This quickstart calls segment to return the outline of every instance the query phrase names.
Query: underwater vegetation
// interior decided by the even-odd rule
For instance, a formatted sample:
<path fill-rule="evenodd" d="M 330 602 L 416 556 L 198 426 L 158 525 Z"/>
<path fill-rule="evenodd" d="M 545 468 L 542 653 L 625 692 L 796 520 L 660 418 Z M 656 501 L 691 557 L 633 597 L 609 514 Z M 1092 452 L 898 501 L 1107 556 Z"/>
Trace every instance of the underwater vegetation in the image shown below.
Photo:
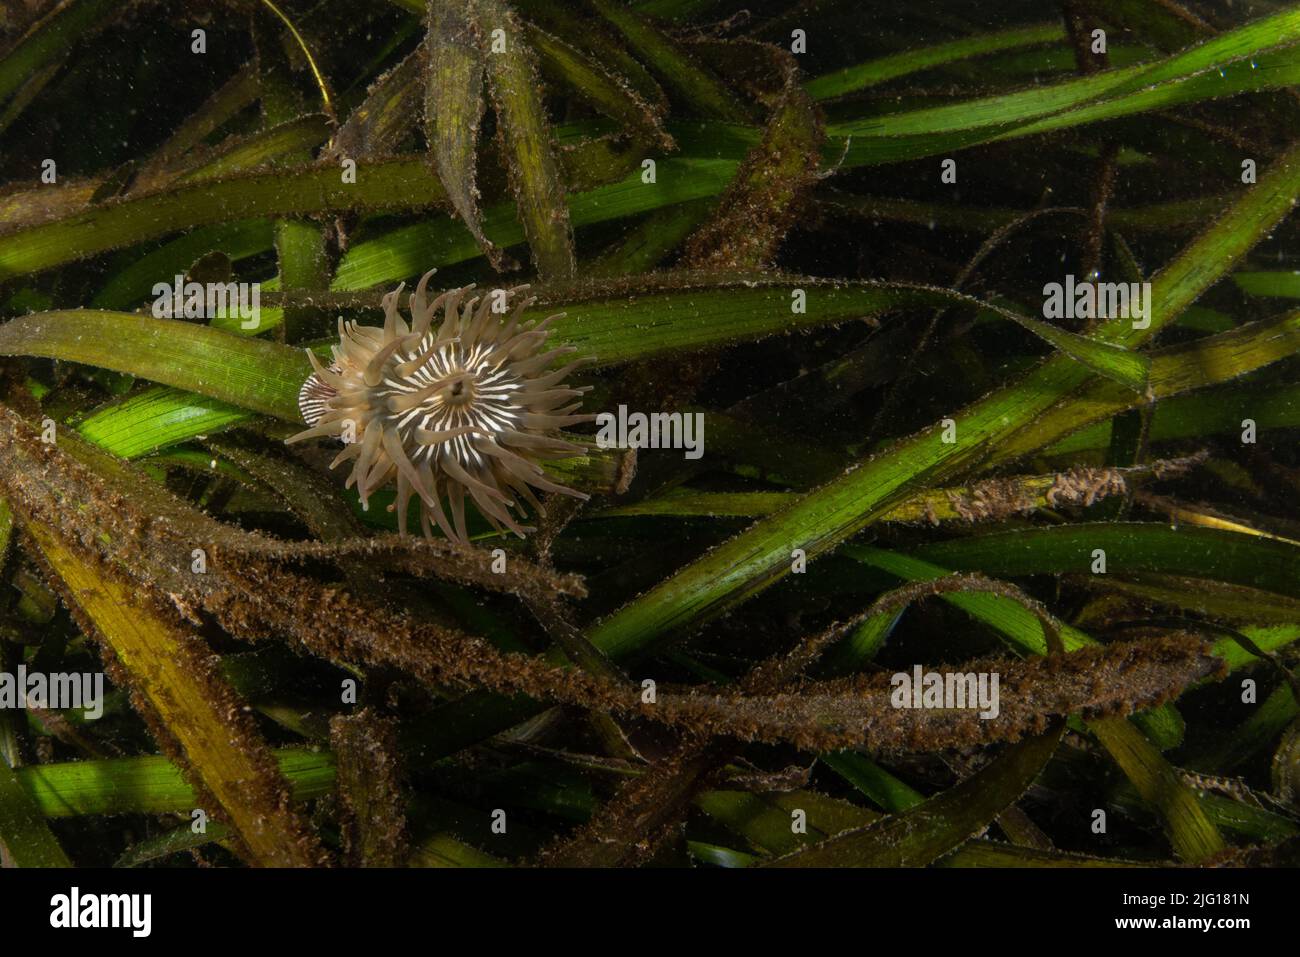
<path fill-rule="evenodd" d="M 0 11 L 0 857 L 7 866 L 846 866 L 1065 867 L 1300 864 L 1300 246 L 1300 4 L 774 0 L 233 0 L 198 3 L 24 0 Z"/>

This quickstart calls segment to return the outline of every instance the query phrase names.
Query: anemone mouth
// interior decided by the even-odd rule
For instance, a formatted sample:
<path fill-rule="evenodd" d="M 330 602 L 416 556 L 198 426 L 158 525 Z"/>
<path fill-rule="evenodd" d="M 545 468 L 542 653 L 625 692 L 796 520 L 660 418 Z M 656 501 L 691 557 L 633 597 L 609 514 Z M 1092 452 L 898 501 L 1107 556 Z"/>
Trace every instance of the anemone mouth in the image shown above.
<path fill-rule="evenodd" d="M 448 406 L 464 405 L 473 402 L 476 394 L 476 379 L 473 373 L 465 372 L 457 372 L 444 383 L 447 390 L 443 395 L 445 401 Z"/>
<path fill-rule="evenodd" d="M 288 439 L 290 443 L 312 437 L 336 437 L 346 446 L 330 466 L 353 462 L 346 487 L 356 486 L 366 508 L 373 491 L 395 482 L 398 529 L 405 534 L 409 499 L 418 494 L 422 529 L 429 537 L 435 524 L 449 539 L 467 542 L 464 501 L 466 497 L 497 532 L 507 529 L 521 536 L 532 529 L 519 523 L 527 506 L 544 515 L 534 489 L 585 499 L 586 495 L 548 480 L 539 462 L 579 454 L 582 448 L 557 436 L 559 428 L 595 418 L 575 413 L 587 388 L 569 388 L 561 382 L 583 359 L 552 369 L 556 359 L 575 351 L 571 346 L 544 350 L 553 315 L 539 322 L 525 321 L 522 314 L 535 300 L 520 296 L 524 286 L 489 297 L 472 296 L 472 287 L 450 290 L 429 302 L 425 291 L 432 272 L 423 276 L 408 301 L 409 324 L 397 309 L 402 287 L 384 297 L 385 325 L 377 328 L 340 320 L 331 364 L 325 367 L 309 352 L 314 371 L 299 391 L 299 407 L 308 429 Z M 435 331 L 433 322 L 440 309 L 444 319 Z"/>

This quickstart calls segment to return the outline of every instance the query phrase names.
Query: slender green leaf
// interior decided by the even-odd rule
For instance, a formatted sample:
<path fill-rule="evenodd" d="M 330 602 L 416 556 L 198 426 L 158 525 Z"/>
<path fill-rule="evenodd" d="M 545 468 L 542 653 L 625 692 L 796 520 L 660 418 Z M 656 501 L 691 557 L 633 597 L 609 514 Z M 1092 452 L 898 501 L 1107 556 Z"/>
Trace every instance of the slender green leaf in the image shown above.
<path fill-rule="evenodd" d="M 641 56 L 667 85 L 701 115 L 731 122 L 743 122 L 748 118 L 745 106 L 705 67 L 699 64 L 655 26 L 617 0 L 592 0 L 592 5 L 622 36 L 631 50 Z"/>
<path fill-rule="evenodd" d="M 425 77 L 424 106 L 425 133 L 434 166 L 456 212 L 481 249 L 491 253 L 492 246 L 483 235 L 475 182 L 477 139 L 484 108 L 485 56 L 481 26 L 472 12 L 472 5 L 464 0 L 429 0 L 425 54 L 427 66 Z"/>
<path fill-rule="evenodd" d="M 995 817 L 1021 797 L 1051 757 L 1065 728 L 1062 722 L 1053 730 L 1010 746 L 990 765 L 956 786 L 905 811 L 778 859 L 768 866 L 795 867 L 844 866 L 865 867 L 926 866 L 983 830 Z"/>
<path fill-rule="evenodd" d="M 1179 857 L 1193 863 L 1200 862 L 1226 848 L 1223 838 L 1197 801 L 1193 793 L 1161 755 L 1133 724 L 1122 718 L 1108 718 L 1089 721 L 1089 727 L 1107 749 L 1145 800 L 1153 804 L 1161 814 L 1175 851 Z"/>
<path fill-rule="evenodd" d="M 312 369 L 303 351 L 265 341 L 235 336 L 203 325 L 134 314 L 86 310 L 30 314 L 0 326 L 0 354 L 38 355 L 95 365 L 138 376 L 291 421 L 297 421 L 296 394 Z"/>
<path fill-rule="evenodd" d="M 196 805 L 196 795 L 179 768 L 164 756 L 141 757 L 78 761 L 38 765 L 19 769 L 16 773 L 19 781 L 42 814 L 51 818 L 132 813 L 160 814 L 191 811 Z M 333 790 L 335 770 L 332 752 L 287 748 L 274 752 L 278 766 L 292 787 L 295 800 L 304 801 L 325 796 Z"/>
<path fill-rule="evenodd" d="M 544 279 L 572 277 L 575 265 L 571 226 L 549 124 L 538 90 L 538 80 L 522 27 L 501 0 L 475 0 L 483 23 L 489 25 L 479 38 L 486 62 L 489 85 L 498 118 L 498 133 L 507 154 L 512 189 L 516 197 L 520 218 L 539 275 Z M 497 49 L 493 31 L 503 31 L 503 49 Z"/>
<path fill-rule="evenodd" d="M 70 867 L 71 863 L 42 816 L 39 809 L 23 789 L 16 772 L 0 757 L 0 843 L 15 867 Z"/>
<path fill-rule="evenodd" d="M 917 552 L 918 556 L 956 570 L 976 569 L 998 576 L 1061 573 L 1091 574 L 1095 549 L 1104 550 L 1106 574 L 1122 574 L 1127 571 L 1150 571 L 1193 576 L 1212 568 L 1216 579 L 1300 598 L 1300 548 L 1282 541 L 1219 530 L 1182 525 L 1174 527 L 1164 523 L 1084 523 L 989 533 L 923 546 Z"/>
<path fill-rule="evenodd" d="M 1257 21 L 1154 63 L 1123 67 L 1013 93 L 932 108 L 834 125 L 828 132 L 835 136 L 852 138 L 847 160 L 848 164 L 898 162 L 1010 138 L 1031 135 L 1237 93 L 1285 87 L 1300 82 L 1300 60 L 1288 45 L 1300 38 L 1300 13 L 1290 9 Z"/>
<path fill-rule="evenodd" d="M 437 205 L 445 200 L 444 191 L 421 160 L 401 159 L 358 166 L 355 183 L 345 182 L 339 168 L 313 166 L 242 173 L 218 180 L 165 189 L 149 194 L 105 201 L 89 212 L 48 223 L 16 229 L 0 235 L 0 280 L 25 274 L 199 225 L 268 216 L 289 216 L 363 209 L 413 209 Z"/>
<path fill-rule="evenodd" d="M 814 99 L 822 100 L 845 95 L 903 76 L 945 65 L 968 58 L 983 56 L 1003 51 L 1059 42 L 1065 37 L 1062 26 L 1056 22 L 1026 27 L 1019 27 L 975 36 L 914 50 L 903 51 L 816 77 L 805 83 L 805 89 Z"/>
<path fill-rule="evenodd" d="M 0 103 L 10 97 L 31 75 L 60 60 L 74 44 L 102 26 L 122 5 L 116 0 L 72 0 L 56 6 L 30 29 L 0 60 Z"/>

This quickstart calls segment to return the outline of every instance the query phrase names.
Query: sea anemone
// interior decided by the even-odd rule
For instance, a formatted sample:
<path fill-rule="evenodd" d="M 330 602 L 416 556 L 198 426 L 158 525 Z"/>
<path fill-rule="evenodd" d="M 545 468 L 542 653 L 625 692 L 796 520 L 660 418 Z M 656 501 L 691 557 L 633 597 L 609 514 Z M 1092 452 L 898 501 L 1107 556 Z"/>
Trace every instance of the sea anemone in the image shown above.
<path fill-rule="evenodd" d="M 534 529 L 520 524 L 524 511 L 520 498 L 544 515 L 533 488 L 584 499 L 589 496 L 549 481 L 538 462 L 580 454 L 583 448 L 554 435 L 563 426 L 592 420 L 593 416 L 574 414 L 581 402 L 569 402 L 589 390 L 560 384 L 584 359 L 547 371 L 558 358 L 576 351 L 572 346 L 543 350 L 556 314 L 537 322 L 521 322 L 521 313 L 536 300 L 519 295 L 527 286 L 471 297 L 473 286 L 450 290 L 429 302 L 425 293 L 432 271 L 424 275 L 409 298 L 410 325 L 398 312 L 402 285 L 382 299 L 385 318 L 382 329 L 339 319 L 339 344 L 333 347 L 333 363 L 327 368 L 308 350 L 314 372 L 299 391 L 299 406 L 308 429 L 286 440 L 294 442 L 318 436 L 334 436 L 347 444 L 329 467 L 352 461 L 347 487 L 355 485 L 366 509 L 371 495 L 395 477 L 398 530 L 406 532 L 408 504 L 413 494 L 419 495 L 422 530 L 430 538 L 434 522 L 448 539 L 466 543 L 465 493 L 497 532 L 507 529 L 521 536 Z M 436 333 L 431 326 L 440 306 L 445 315 Z M 440 500 L 446 494 L 451 522 Z"/>

